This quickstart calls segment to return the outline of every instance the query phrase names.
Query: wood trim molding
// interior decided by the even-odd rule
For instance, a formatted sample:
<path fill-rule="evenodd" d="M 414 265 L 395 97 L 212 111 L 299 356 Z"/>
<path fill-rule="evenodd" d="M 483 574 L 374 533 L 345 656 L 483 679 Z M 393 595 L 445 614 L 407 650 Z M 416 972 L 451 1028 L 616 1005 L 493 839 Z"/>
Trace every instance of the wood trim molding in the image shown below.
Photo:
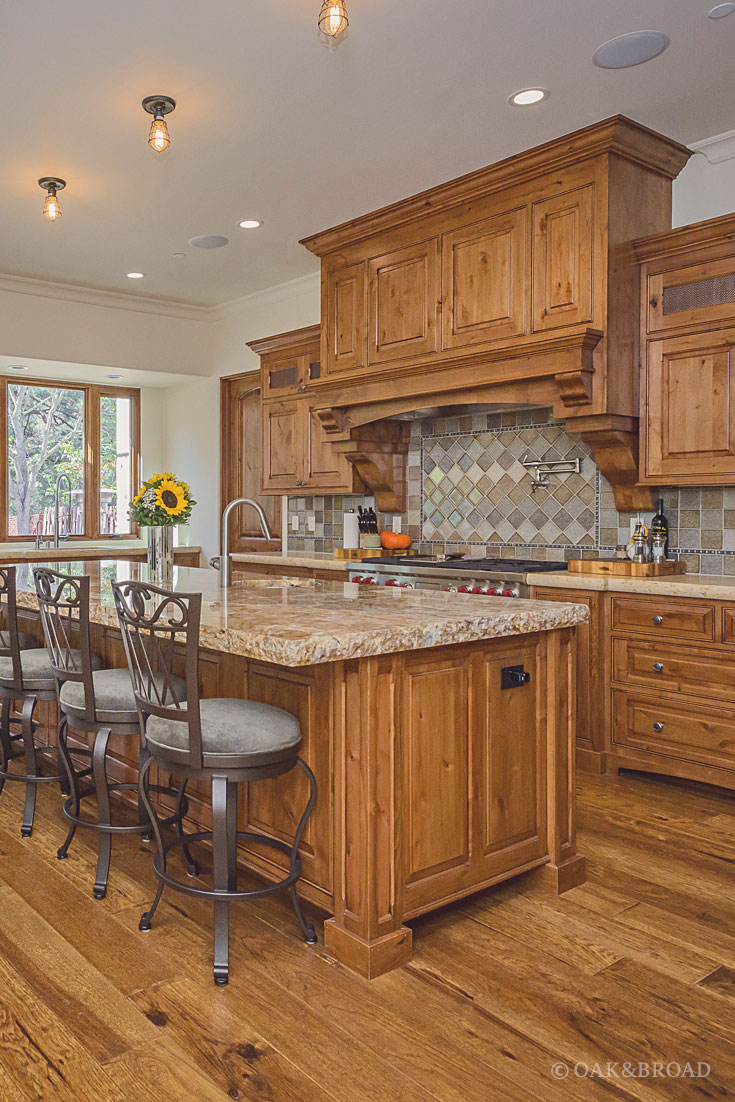
<path fill-rule="evenodd" d="M 692 154 L 688 148 L 649 129 L 623 115 L 616 115 L 461 177 L 337 226 L 302 239 L 301 243 L 314 254 L 321 256 L 361 239 L 473 200 L 511 185 L 518 185 L 539 175 L 552 173 L 595 157 L 614 154 L 670 179 L 676 177 Z"/>
<path fill-rule="evenodd" d="M 642 262 L 661 258 L 690 249 L 697 250 L 720 243 L 724 244 L 735 243 L 735 213 L 725 215 L 665 231 L 636 240 L 633 245 L 638 260 Z"/>
<path fill-rule="evenodd" d="M 319 323 L 299 329 L 271 336 L 246 343 L 249 348 L 259 355 L 263 355 L 272 351 L 287 351 L 295 347 L 299 347 L 304 344 L 312 344 L 320 341 L 321 329 Z"/>

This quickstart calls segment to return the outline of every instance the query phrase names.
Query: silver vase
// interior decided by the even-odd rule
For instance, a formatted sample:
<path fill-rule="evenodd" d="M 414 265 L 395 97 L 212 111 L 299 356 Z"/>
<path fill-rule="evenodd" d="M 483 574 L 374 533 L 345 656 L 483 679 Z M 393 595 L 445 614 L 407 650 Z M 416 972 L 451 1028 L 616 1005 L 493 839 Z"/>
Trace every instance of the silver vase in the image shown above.
<path fill-rule="evenodd" d="M 173 527 L 169 525 L 151 525 L 146 527 L 147 537 L 147 561 L 150 580 L 165 584 L 171 583 L 173 575 Z"/>

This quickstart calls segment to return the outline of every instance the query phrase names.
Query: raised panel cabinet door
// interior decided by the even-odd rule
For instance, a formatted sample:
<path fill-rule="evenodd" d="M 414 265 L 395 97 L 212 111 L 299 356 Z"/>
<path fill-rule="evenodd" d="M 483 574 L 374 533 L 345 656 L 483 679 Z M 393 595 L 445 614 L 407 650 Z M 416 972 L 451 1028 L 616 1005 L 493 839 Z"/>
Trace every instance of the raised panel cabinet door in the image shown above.
<path fill-rule="evenodd" d="M 533 599 L 586 605 L 590 611 L 590 620 L 577 626 L 575 632 L 575 648 L 577 661 L 576 738 L 584 749 L 603 750 L 604 721 L 601 676 L 602 659 L 600 653 L 599 628 L 599 594 L 579 590 L 543 588 L 533 587 Z"/>
<path fill-rule="evenodd" d="M 365 263 L 357 263 L 330 272 L 326 275 L 323 309 L 326 328 L 326 373 L 356 371 L 363 367 L 365 360 Z"/>
<path fill-rule="evenodd" d="M 240 496 L 259 500 L 263 479 L 263 416 L 260 378 L 256 375 L 223 380 L 221 395 L 222 454 L 221 459 L 222 505 Z M 255 511 L 248 508 L 237 509 L 231 518 L 230 531 L 230 552 L 277 549 L 280 542 L 280 504 L 272 497 L 264 497 L 261 501 L 274 541 L 265 541 Z"/>
<path fill-rule="evenodd" d="M 299 421 L 301 410 L 301 403 L 295 399 L 291 401 L 265 403 L 263 407 L 263 493 L 279 493 L 285 490 L 298 490 L 305 482 L 303 475 L 302 433 Z"/>
<path fill-rule="evenodd" d="M 306 442 L 306 455 L 307 467 L 305 478 L 309 489 L 331 490 L 335 492 L 351 493 L 354 489 L 353 469 L 346 457 L 334 449 L 327 437 L 323 427 L 311 403 L 304 400 L 303 405 L 304 431 Z"/>
<path fill-rule="evenodd" d="M 370 364 L 381 364 L 437 351 L 440 305 L 440 242 L 438 237 L 370 259 L 368 270 L 368 359 Z"/>
<path fill-rule="evenodd" d="M 725 479 L 731 482 L 735 477 L 735 403 L 733 349 L 733 330 L 725 334 L 706 334 L 696 337 L 650 342 L 648 353 L 646 476 L 668 482 L 681 478 L 685 480 L 701 479 L 710 482 Z"/>
<path fill-rule="evenodd" d="M 524 300 L 526 257 L 525 227 L 526 223 L 525 208 L 502 214 L 442 235 L 442 271 L 443 293 L 442 322 L 442 345 L 444 349 L 453 349 L 482 344 L 525 333 Z"/>
<path fill-rule="evenodd" d="M 593 244 L 593 186 L 591 184 L 533 204 L 533 297 L 532 320 L 534 332 L 585 323 L 592 320 Z"/>

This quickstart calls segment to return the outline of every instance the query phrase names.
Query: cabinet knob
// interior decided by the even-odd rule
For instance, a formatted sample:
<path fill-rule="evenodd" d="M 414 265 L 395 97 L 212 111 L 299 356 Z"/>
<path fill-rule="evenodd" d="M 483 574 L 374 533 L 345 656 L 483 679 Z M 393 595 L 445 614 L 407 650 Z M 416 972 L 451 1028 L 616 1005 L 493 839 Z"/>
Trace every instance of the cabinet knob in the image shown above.
<path fill-rule="evenodd" d="M 663 729 L 663 723 L 659 721 L 653 722 L 653 730 L 659 734 Z"/>
<path fill-rule="evenodd" d="M 656 661 L 653 665 L 653 670 L 658 673 L 662 672 L 664 668 L 663 662 Z"/>
<path fill-rule="evenodd" d="M 663 616 L 657 614 L 652 617 L 652 622 L 656 625 L 661 625 L 663 622 Z"/>

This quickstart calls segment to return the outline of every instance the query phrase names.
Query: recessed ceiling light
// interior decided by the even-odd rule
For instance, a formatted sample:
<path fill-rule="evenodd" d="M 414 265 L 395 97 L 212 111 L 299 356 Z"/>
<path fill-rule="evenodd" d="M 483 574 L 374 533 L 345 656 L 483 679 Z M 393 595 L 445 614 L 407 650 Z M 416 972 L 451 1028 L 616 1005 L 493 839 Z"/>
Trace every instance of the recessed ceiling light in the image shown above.
<path fill-rule="evenodd" d="M 26 365 L 21 365 L 16 364 L 12 365 L 9 365 L 9 370 L 18 372 L 27 371 L 28 369 Z"/>
<path fill-rule="evenodd" d="M 104 377 L 109 380 L 120 380 L 124 377 L 123 376 L 122 374 L 108 374 Z"/>
<path fill-rule="evenodd" d="M 716 5 L 708 11 L 708 16 L 713 19 L 720 19 L 734 12 L 735 10 L 735 2 L 724 2 Z"/>
<path fill-rule="evenodd" d="M 144 278 L 144 273 L 140 272 L 127 272 L 127 278 L 132 279 L 139 279 Z"/>
<path fill-rule="evenodd" d="M 178 260 L 183 259 L 185 258 L 186 254 L 182 252 L 177 252 L 173 254 L 173 258 Z"/>
<path fill-rule="evenodd" d="M 661 31 L 636 31 L 618 36 L 603 43 L 593 54 L 593 63 L 599 67 L 609 69 L 617 69 L 635 66 L 647 62 L 662 53 L 670 45 L 670 38 Z"/>
<path fill-rule="evenodd" d="M 261 221 L 253 219 L 247 219 L 240 222 L 239 223 L 240 228 L 247 229 L 253 229 L 258 228 L 262 225 Z"/>
<path fill-rule="evenodd" d="M 531 105 L 540 102 L 548 97 L 550 93 L 547 89 L 537 88 L 527 88 L 516 92 L 511 95 L 508 102 L 513 105 L 522 106 Z"/>
<path fill-rule="evenodd" d="M 214 249 L 223 247 L 229 244 L 228 238 L 221 235 L 200 235 L 189 240 L 189 244 L 193 247 L 205 249 Z"/>

